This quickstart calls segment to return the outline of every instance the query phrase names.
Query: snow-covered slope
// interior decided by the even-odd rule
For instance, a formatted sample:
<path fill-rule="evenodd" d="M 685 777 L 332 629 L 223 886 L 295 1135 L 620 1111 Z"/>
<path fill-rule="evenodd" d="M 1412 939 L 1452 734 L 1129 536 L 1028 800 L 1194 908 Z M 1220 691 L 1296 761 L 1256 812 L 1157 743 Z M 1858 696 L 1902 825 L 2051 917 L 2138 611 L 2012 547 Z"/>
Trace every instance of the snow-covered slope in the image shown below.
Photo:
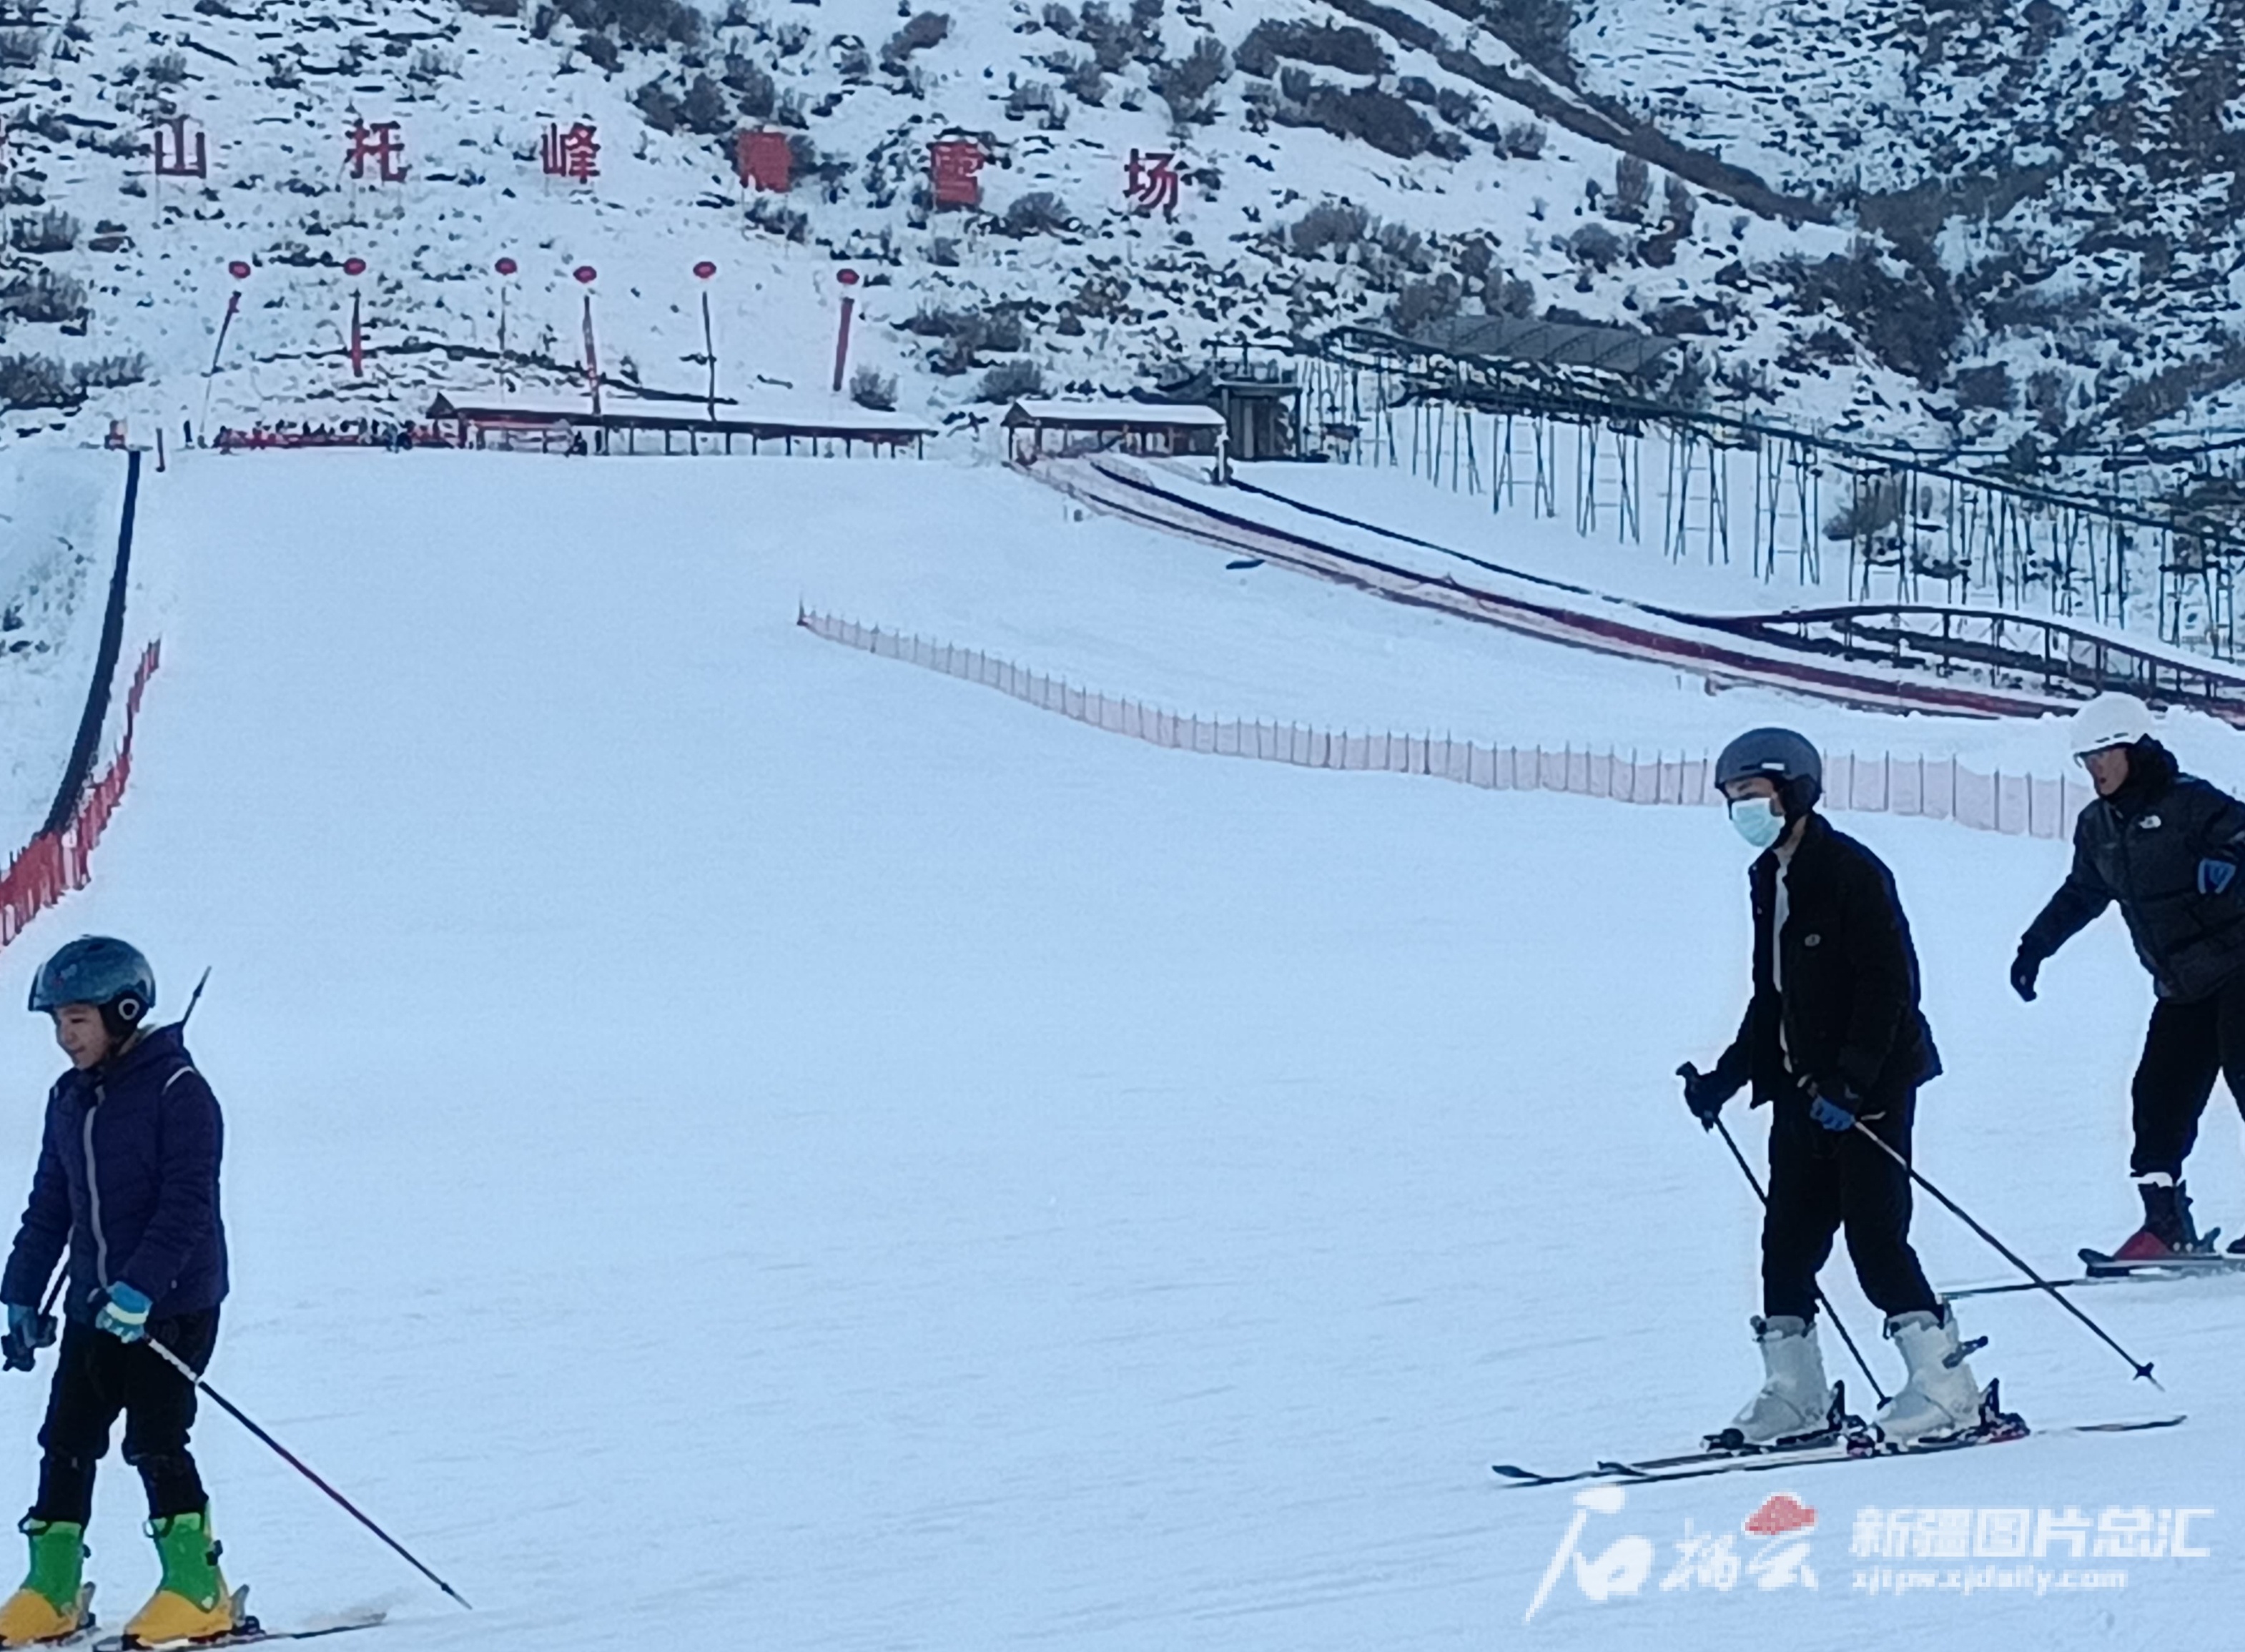
<path fill-rule="evenodd" d="M 214 964 L 193 1041 L 228 1112 L 227 1217 L 238 1285 L 213 1379 L 444 1571 L 478 1607 L 458 1612 L 214 1412 L 197 1429 L 230 1572 L 279 1624 L 386 1599 L 397 1652 L 563 1652 L 607 1646 L 1424 1648 L 1511 1638 L 1576 1509 L 1567 1493 L 1504 1493 L 1486 1465 L 1660 1447 L 1722 1419 L 1753 1383 L 1753 1196 L 1676 1099 L 1672 1066 L 1711 1053 L 1734 1023 L 1747 956 L 1741 847 L 1717 816 L 1414 785 L 1156 753 L 798 633 L 797 599 L 1037 640 L 1042 663 L 1136 659 L 1131 685 L 1202 702 L 1308 685 L 1380 715 L 1418 686 L 1468 687 L 1457 628 L 1297 582 L 1227 579 L 1212 557 L 1101 523 L 1040 533 L 1018 478 L 923 466 L 565 464 L 426 453 L 263 467 L 197 455 L 144 500 L 143 553 L 187 575 L 97 884 L 0 957 L 0 1002 L 56 936 L 116 930 L 152 950 L 169 995 Z M 2098 1292 L 2093 1310 L 2160 1364 L 2161 1398 L 2040 1299 L 1974 1303 L 1978 1365 L 2038 1420 L 2189 1411 L 2170 1436 L 2036 1440 L 1962 1457 L 1630 1492 L 1584 1547 L 1641 1533 L 1660 1563 L 1639 1599 L 1594 1604 L 1566 1579 L 1527 1632 L 1549 1645 L 1841 1648 L 1965 1629 L 1983 1646 L 2079 1648 L 2188 1642 L 2231 1595 L 2228 1496 L 2245 1470 L 2230 1407 L 2245 1297 L 2221 1284 Z M 2126 1080 L 2149 995 L 2115 925 L 2084 935 L 2024 1007 L 2003 982 L 2016 929 L 2064 870 L 2064 847 L 1884 821 L 1869 827 L 1909 902 L 1949 1073 L 1925 1100 L 1919 1161 L 2011 1242 L 2048 1264 L 2124 1230 Z M 1864 1508 L 2210 1506 L 2214 1560 L 2131 1562 L 2126 1593 L 1876 1598 L 1851 1588 L 1851 1539 Z M 1769 708 L 1472 638 L 1485 714 L 1667 728 L 1710 744 Z M 1688 1533 L 1726 1534 L 1778 1488 L 1814 1507 L 1817 1592 L 1659 1588 Z M 91 1540 L 104 1601 L 126 1611 L 153 1576 L 131 1477 L 112 1461 Z M 0 1185 L 29 1175 L 34 1099 L 57 1060 L 37 1022 L 18 1016 L 0 1050 L 18 1107 L 0 1138 Z M 1973 1238 L 1931 1209 L 1919 1221 L 1930 1269 L 1951 1283 L 2001 1271 Z M 2245 1178 L 2216 1120 L 2193 1175 L 2209 1220 L 2245 1208 Z M 41 1384 L 0 1385 L 14 1496 L 28 1493 Z M 1827 1281 L 1859 1337 L 1874 1323 L 1840 1265 Z"/>

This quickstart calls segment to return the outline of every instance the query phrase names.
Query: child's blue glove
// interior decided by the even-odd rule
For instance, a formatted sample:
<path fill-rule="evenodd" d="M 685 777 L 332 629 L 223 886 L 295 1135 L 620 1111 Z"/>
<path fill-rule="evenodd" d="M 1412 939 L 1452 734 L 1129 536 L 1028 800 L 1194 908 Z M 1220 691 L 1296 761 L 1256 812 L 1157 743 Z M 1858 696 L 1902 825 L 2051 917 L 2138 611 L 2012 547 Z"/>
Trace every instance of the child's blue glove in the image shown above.
<path fill-rule="evenodd" d="M 129 1285 L 120 1283 L 108 1287 L 94 1321 L 95 1328 L 129 1344 L 145 1338 L 147 1321 L 153 1304 L 149 1298 Z"/>

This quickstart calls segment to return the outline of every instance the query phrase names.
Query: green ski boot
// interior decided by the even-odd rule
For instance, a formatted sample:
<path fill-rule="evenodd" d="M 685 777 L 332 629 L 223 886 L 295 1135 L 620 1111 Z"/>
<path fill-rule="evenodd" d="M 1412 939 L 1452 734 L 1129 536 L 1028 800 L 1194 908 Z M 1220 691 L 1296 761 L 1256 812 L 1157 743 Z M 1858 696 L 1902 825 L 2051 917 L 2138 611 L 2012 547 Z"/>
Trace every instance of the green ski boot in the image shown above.
<path fill-rule="evenodd" d="M 17 1648 L 71 1639 L 92 1625 L 89 1607 L 92 1588 L 83 1582 L 84 1527 L 74 1523 L 39 1521 L 27 1517 L 19 1526 L 30 1542 L 30 1568 L 24 1585 L 0 1606 L 0 1648 Z"/>
<path fill-rule="evenodd" d="M 236 1605 L 218 1567 L 220 1547 L 212 1535 L 207 1510 L 152 1520 L 145 1528 L 156 1543 L 162 1571 L 160 1584 L 150 1601 L 125 1628 L 123 1641 L 126 1648 L 211 1640 L 231 1634 L 237 1626 Z"/>

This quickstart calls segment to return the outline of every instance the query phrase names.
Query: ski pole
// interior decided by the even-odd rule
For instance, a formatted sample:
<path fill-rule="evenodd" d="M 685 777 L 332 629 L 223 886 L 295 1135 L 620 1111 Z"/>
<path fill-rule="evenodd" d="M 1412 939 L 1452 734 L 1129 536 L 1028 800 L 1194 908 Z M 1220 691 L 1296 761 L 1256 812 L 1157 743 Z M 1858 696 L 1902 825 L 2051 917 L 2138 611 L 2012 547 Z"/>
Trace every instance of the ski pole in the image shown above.
<path fill-rule="evenodd" d="M 1884 1392 L 1851 1335 L 1821 1289 L 1811 1281 L 1815 1297 L 1871 1388 L 1880 1406 L 1887 1404 L 1889 1397 Z M 1727 1127 L 1718 1115 L 1713 1121 L 1766 1210 L 1768 1204 L 1767 1195 Z"/>
<path fill-rule="evenodd" d="M 1901 1153 L 1858 1119 L 1854 1127 L 1902 1166 L 1914 1182 L 1929 1193 L 2025 1275 L 2026 1278 L 2091 1330 L 2099 1339 L 2130 1364 L 2136 1378 L 2150 1381 L 2154 1388 L 2166 1391 L 2153 1373 L 2151 1362 L 2140 1362 L 2091 1317 L 1923 1175 Z"/>
<path fill-rule="evenodd" d="M 440 1589 L 465 1608 L 473 1609 L 462 1595 L 304 1462 L 207 1382 L 203 1376 L 162 1343 L 148 1337 L 146 1344 L 206 1395 Z"/>
<path fill-rule="evenodd" d="M 211 966 L 207 965 L 192 992 L 186 1009 L 177 1025 L 183 1032 L 191 1019 L 211 975 Z"/>

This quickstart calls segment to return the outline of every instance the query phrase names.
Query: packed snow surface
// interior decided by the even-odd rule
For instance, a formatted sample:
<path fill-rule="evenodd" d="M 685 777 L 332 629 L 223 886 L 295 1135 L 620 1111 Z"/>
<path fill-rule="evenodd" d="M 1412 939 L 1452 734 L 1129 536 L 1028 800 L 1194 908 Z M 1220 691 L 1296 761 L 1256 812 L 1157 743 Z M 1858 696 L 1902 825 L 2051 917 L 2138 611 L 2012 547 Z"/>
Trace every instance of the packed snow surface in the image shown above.
<path fill-rule="evenodd" d="M 2158 1395 L 2045 1300 L 2003 1296 L 1959 1310 L 2011 1403 L 2047 1423 L 2188 1412 L 2181 1429 L 1634 1490 L 1581 1543 L 1645 1534 L 1659 1561 L 1638 1596 L 1594 1603 L 1570 1575 L 1521 1623 L 1575 1510 L 1570 1492 L 1504 1490 L 1488 1467 L 1677 1449 L 1725 1420 L 1756 1382 L 1754 1195 L 1681 1106 L 1672 1069 L 1716 1054 L 1738 1018 L 1746 972 L 1746 851 L 1719 816 L 1208 760 L 1104 736 L 963 684 L 817 642 L 793 626 L 797 603 L 942 634 L 1185 709 L 1705 748 L 1773 716 L 1858 747 L 2058 751 L 2050 731 L 1854 716 L 1481 632 L 1095 518 L 1002 472 L 907 463 L 580 461 L 421 452 L 188 459 L 146 490 L 140 545 L 174 591 L 129 796 L 85 893 L 0 957 L 0 999 L 71 933 L 124 932 L 154 956 L 168 1011 L 214 965 L 191 1042 L 227 1110 L 227 1214 L 238 1281 L 212 1378 L 456 1582 L 477 1611 L 451 1606 L 215 1411 L 197 1431 L 231 1576 L 278 1625 L 387 1601 L 385 1647 L 505 1652 L 620 1647 L 1363 1649 L 1509 1644 L 1847 1647 L 1958 1637 L 1988 1648 L 2179 1645 L 2235 1595 L 2245 1281 L 2082 1293 L 2168 1386 Z M 2011 1243 L 2049 1269 L 2129 1230 L 2126 1085 L 2151 993 L 2109 917 L 2054 961 L 2031 1007 L 2004 983 L 2014 938 L 2065 869 L 2064 846 L 1868 817 L 1911 912 L 1947 1073 L 1923 1098 L 1920 1164 Z M 2192 1507 L 2212 1558 L 2127 1561 L 2122 1590 L 1873 1594 L 1850 1588 L 1862 1509 Z M 1659 1588 L 1687 1531 L 1726 1534 L 1777 1490 L 1813 1506 L 1815 1591 Z M 153 1581 L 130 1474 L 112 1460 L 90 1540 L 112 1621 Z M 28 1016 L 0 1046 L 15 1121 L 0 1134 L 0 1181 L 26 1181 L 55 1050 Z M 29 1497 L 45 1373 L 0 1385 L 10 1495 Z M 1925 1209 L 1919 1243 L 1937 1282 L 1990 1281 L 2005 1269 L 1944 1212 Z M 2193 1174 L 2206 1221 L 2245 1219 L 2245 1175 L 2218 1114 Z M 1889 1387 L 1900 1371 L 1841 1261 L 1824 1282 Z M 1760 1116 L 1730 1116 L 1758 1158 Z"/>

